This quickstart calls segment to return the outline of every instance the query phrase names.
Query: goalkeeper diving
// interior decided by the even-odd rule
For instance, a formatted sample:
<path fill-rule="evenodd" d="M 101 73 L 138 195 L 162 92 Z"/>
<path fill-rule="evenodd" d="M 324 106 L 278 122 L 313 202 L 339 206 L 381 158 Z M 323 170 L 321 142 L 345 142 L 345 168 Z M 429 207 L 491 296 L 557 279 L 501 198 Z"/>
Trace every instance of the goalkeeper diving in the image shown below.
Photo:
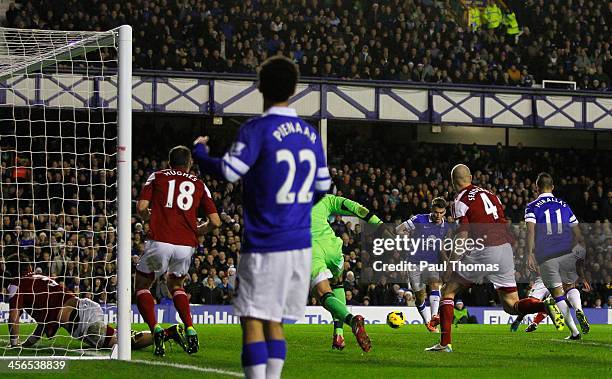
<path fill-rule="evenodd" d="M 311 226 L 312 238 L 312 259 L 311 286 L 323 307 L 333 315 L 334 325 L 332 349 L 342 350 L 345 346 L 343 331 L 343 324 L 349 325 L 363 351 L 368 352 L 371 347 L 370 339 L 365 330 L 363 315 L 351 315 L 346 305 L 346 297 L 342 282 L 344 259 L 342 251 L 342 240 L 336 236 L 327 219 L 332 215 L 353 216 L 372 224 L 382 224 L 382 221 L 365 207 L 358 203 L 342 197 L 333 195 L 326 195 L 312 208 L 312 222 Z"/>

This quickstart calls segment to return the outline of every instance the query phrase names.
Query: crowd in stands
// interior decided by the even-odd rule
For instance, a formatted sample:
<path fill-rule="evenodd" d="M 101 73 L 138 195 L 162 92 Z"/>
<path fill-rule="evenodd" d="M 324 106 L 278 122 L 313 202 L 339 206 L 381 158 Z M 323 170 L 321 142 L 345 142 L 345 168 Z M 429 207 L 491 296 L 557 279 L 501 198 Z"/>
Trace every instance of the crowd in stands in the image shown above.
<path fill-rule="evenodd" d="M 65 0 L 20 0 L 10 6 L 6 14 L 6 24 L 13 27 L 70 30 L 107 30 L 123 24 L 133 25 L 135 29 L 133 66 L 137 69 L 240 73 L 254 73 L 258 65 L 269 56 L 280 54 L 290 57 L 299 65 L 303 77 L 363 79 L 530 87 L 544 79 L 576 82 L 579 89 L 606 91 L 610 88 L 612 73 L 612 0 L 508 0 L 503 21 L 512 15 L 519 25 L 504 22 L 483 22 L 476 27 L 462 19 L 463 10 L 452 8 L 450 1 L 416 0 L 168 0 Z M 479 14 L 486 18 L 487 9 Z"/>
<path fill-rule="evenodd" d="M 422 144 L 386 149 L 374 139 L 353 135 L 349 142 L 329 146 L 331 173 L 340 195 L 359 201 L 388 223 L 398 223 L 417 213 L 427 213 L 429 201 L 440 195 L 450 202 L 454 195 L 448 175 L 453 162 L 464 162 L 474 169 L 474 183 L 488 189 L 500 197 L 517 239 L 515 250 L 516 277 L 523 297 L 534 278 L 528 271 L 525 262 L 525 226 L 521 225 L 525 204 L 535 198 L 534 179 L 539 171 L 549 171 L 556 179 L 555 193 L 569 203 L 583 226 L 588 252 L 586 271 L 594 291 L 584 296 L 585 306 L 612 306 L 607 300 L 612 294 L 612 232 L 609 221 L 612 217 L 612 174 L 605 164 L 607 153 L 594 151 L 529 149 L 518 147 L 464 145 L 448 146 Z M 69 146 L 65 145 L 64 159 L 47 153 L 47 163 L 41 160 L 45 155 L 16 159 L 13 146 L 2 146 L 2 267 L 3 275 L 2 291 L 6 291 L 8 277 L 16 262 L 32 261 L 38 271 L 56 278 L 70 290 L 103 303 L 116 301 L 116 239 L 114 202 L 104 202 L 105 196 L 114 196 L 115 173 L 109 156 L 98 155 L 86 160 L 70 153 Z M 230 304 L 235 289 L 236 269 L 241 248 L 242 213 L 240 199 L 240 186 L 203 176 L 222 218 L 222 227 L 200 238 L 186 284 L 191 303 L 201 304 Z M 343 281 L 349 305 L 414 305 L 414 295 L 404 276 L 393 276 L 374 278 L 361 250 L 360 227 L 337 217 L 330 225 L 342 240 L 345 259 Z M 172 141 L 155 141 L 152 135 L 138 140 L 133 161 L 133 196 L 134 202 L 150 173 L 168 167 L 165 153 L 170 146 L 157 147 Z M 142 255 L 149 224 L 134 216 L 132 220 L 132 270 Z M 495 293 L 486 285 L 474 287 L 462 296 L 467 305 L 488 305 L 496 302 Z M 168 301 L 169 295 L 162 276 L 152 291 L 159 302 Z M 449 206 L 448 221 L 453 222 Z M 308 303 L 317 304 L 313 297 Z"/>

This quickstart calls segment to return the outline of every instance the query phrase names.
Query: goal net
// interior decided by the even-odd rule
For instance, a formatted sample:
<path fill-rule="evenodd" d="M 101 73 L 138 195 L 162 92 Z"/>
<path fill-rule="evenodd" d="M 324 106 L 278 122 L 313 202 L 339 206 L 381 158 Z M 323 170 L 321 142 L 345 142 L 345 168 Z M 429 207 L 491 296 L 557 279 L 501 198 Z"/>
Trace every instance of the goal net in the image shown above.
<path fill-rule="evenodd" d="M 131 28 L 123 27 L 107 32 L 89 32 L 30 30 L 0 28 L 0 206 L 2 219 L 0 269 L 0 357 L 105 358 L 117 349 L 112 343 L 119 338 L 127 349 L 119 352 L 122 358 L 129 359 L 130 205 L 129 155 L 131 78 Z M 127 256 L 127 265 L 121 262 L 121 256 Z"/>

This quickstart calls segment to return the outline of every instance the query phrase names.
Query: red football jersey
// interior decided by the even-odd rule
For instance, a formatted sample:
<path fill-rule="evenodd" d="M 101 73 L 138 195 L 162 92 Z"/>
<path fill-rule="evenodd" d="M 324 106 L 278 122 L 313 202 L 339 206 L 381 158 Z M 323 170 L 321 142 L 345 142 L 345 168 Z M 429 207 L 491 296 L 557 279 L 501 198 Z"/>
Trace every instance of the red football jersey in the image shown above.
<path fill-rule="evenodd" d="M 460 224 L 465 225 L 459 230 L 469 230 L 470 234 L 472 238 L 483 238 L 485 246 L 496 246 L 508 243 L 512 243 L 514 240 L 508 229 L 503 208 L 497 196 L 487 190 L 470 184 L 457 195 L 454 206 L 454 217 L 458 219 Z"/>
<path fill-rule="evenodd" d="M 73 294 L 66 292 L 65 288 L 47 276 L 31 273 L 14 280 L 9 287 L 9 294 L 10 298 L 9 303 L 10 309 L 23 309 L 35 320 L 39 323 L 45 323 L 45 333 L 49 338 L 55 335 L 59 326 L 59 311 L 69 299 L 76 298 Z"/>
<path fill-rule="evenodd" d="M 215 205 L 211 198 L 211 194 L 205 184 L 195 176 L 177 169 L 165 169 L 151 174 L 140 194 L 140 200 L 146 200 L 150 201 L 151 214 L 149 239 L 176 245 L 191 246 L 197 246 L 197 208 L 202 208 L 206 215 L 217 213 Z"/>

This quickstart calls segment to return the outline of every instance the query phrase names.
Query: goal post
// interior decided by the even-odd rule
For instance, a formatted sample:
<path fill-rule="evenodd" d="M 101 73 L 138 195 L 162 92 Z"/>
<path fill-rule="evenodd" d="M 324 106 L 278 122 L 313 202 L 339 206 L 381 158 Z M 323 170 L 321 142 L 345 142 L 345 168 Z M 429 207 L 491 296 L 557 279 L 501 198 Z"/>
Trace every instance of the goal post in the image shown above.
<path fill-rule="evenodd" d="M 130 336 L 131 324 L 131 193 L 132 167 L 131 163 L 132 152 L 131 148 L 132 134 L 132 111 L 131 107 L 132 95 L 132 30 L 130 26 L 124 25 L 119 28 L 118 77 L 118 156 L 117 160 L 118 168 L 118 241 L 119 245 L 117 258 L 118 274 L 118 317 L 117 321 L 118 339 L 118 358 L 122 360 L 131 360 Z"/>
<path fill-rule="evenodd" d="M 131 239 L 132 123 L 132 28 L 125 25 L 106 32 L 70 31 L 0 28 L 0 223 L 0 359 L 131 359 Z M 9 305 L 15 286 L 9 286 L 24 273 L 24 266 L 38 274 L 50 277 L 47 294 L 53 293 L 52 286 L 62 284 L 78 304 L 84 304 L 91 300 L 97 313 L 88 313 L 79 305 L 70 315 L 70 328 L 65 330 L 50 319 L 38 320 L 45 334 L 33 347 L 13 343 L 14 338 L 8 329 Z M 25 342 L 37 324 L 31 310 L 24 306 L 19 321 L 19 342 Z M 105 323 L 116 324 L 117 343 L 113 346 L 104 345 L 111 339 Z M 51 296 L 46 296 L 47 305 L 42 314 L 51 314 L 56 307 Z M 30 289 L 30 299 L 41 293 Z M 101 313 L 104 322 L 93 325 Z"/>

